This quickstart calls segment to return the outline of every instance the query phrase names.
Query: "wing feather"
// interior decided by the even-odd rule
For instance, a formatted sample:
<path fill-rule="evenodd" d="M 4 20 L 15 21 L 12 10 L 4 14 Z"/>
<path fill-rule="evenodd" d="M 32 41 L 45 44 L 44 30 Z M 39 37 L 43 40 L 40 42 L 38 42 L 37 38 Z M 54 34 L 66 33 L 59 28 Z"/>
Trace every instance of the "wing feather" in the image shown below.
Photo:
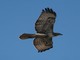
<path fill-rule="evenodd" d="M 46 8 L 44 9 L 46 10 L 42 10 L 42 12 L 35 24 L 35 29 L 37 32 L 38 33 L 52 33 L 53 31 L 53 26 L 55 22 L 56 14 L 52 9 Z"/>
<path fill-rule="evenodd" d="M 35 38 L 33 43 L 36 48 L 38 51 L 38 52 L 42 52 L 47 50 L 53 47 L 53 45 L 52 38 L 48 37 L 46 38 Z"/>
<path fill-rule="evenodd" d="M 52 35 L 53 34 L 53 27 L 55 22 L 56 14 L 52 9 L 46 8 L 44 10 L 43 9 L 41 14 L 35 24 L 35 29 L 36 29 L 37 33 L 43 33 L 43 34 L 48 34 L 49 36 L 45 38 L 36 38 L 34 39 L 33 43 L 36 48 L 39 52 L 42 52 L 46 50 L 47 50 L 53 47 L 52 37 L 50 37 L 50 35 Z M 51 34 L 49 35 L 49 34 Z"/>

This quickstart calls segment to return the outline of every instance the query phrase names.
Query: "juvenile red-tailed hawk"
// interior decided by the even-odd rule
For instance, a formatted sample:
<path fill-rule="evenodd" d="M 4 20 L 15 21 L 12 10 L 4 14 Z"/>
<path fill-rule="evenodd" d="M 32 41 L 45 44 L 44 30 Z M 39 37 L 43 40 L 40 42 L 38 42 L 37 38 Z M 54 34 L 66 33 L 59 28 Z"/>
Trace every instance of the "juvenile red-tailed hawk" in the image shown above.
<path fill-rule="evenodd" d="M 25 33 L 20 36 L 19 38 L 21 39 L 34 38 L 35 38 L 33 42 L 34 45 L 38 51 L 38 52 L 42 52 L 47 50 L 53 47 L 52 37 L 60 35 L 63 35 L 60 33 L 54 33 L 53 30 L 54 25 L 56 16 L 56 14 L 53 10 L 49 8 L 46 8 L 42 10 L 41 14 L 35 24 L 35 30 L 38 32 L 35 34 L 29 34 Z"/>

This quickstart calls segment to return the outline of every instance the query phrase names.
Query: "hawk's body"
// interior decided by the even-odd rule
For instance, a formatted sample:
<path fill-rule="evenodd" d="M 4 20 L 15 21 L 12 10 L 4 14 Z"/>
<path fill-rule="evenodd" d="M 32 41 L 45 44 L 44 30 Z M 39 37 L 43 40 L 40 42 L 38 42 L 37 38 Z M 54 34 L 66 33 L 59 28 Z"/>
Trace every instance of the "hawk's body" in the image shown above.
<path fill-rule="evenodd" d="M 22 39 L 31 38 L 35 38 L 33 42 L 34 45 L 39 52 L 41 52 L 49 49 L 53 47 L 52 37 L 54 36 L 61 35 L 60 33 L 54 33 L 53 30 L 54 25 L 56 16 L 56 14 L 52 9 L 46 8 L 44 9 L 46 10 L 42 10 L 42 12 L 35 24 L 35 29 L 37 32 L 37 34 L 26 34 L 26 33 L 21 35 L 20 38 Z"/>

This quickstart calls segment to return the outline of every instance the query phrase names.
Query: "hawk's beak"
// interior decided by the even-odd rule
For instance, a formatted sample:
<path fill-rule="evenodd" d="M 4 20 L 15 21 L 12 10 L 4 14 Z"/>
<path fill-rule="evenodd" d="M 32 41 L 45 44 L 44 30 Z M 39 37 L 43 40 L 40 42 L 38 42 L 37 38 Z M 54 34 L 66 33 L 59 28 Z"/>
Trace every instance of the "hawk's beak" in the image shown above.
<path fill-rule="evenodd" d="M 60 33 L 59 33 L 59 35 L 64 35 Z"/>

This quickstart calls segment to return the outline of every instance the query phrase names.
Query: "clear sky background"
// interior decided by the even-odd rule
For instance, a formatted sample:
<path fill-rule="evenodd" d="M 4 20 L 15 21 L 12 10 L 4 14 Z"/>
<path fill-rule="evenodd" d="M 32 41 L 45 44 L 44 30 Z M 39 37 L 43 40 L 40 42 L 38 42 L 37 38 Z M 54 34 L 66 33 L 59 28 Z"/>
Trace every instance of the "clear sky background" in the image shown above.
<path fill-rule="evenodd" d="M 80 0 L 0 0 L 0 60 L 80 60 Z M 36 33 L 35 28 L 34 30 L 34 25 L 40 14 L 42 9 L 47 8 L 45 7 L 48 7 L 52 8 L 55 12 L 56 10 L 57 16 L 56 21 L 54 29 L 55 32 L 59 32 L 63 34 L 63 36 L 61 36 L 53 38 L 54 48 L 53 48 L 42 53 L 38 53 L 34 46 L 33 45 L 33 39 L 21 40 L 18 38 L 22 33 Z"/>

